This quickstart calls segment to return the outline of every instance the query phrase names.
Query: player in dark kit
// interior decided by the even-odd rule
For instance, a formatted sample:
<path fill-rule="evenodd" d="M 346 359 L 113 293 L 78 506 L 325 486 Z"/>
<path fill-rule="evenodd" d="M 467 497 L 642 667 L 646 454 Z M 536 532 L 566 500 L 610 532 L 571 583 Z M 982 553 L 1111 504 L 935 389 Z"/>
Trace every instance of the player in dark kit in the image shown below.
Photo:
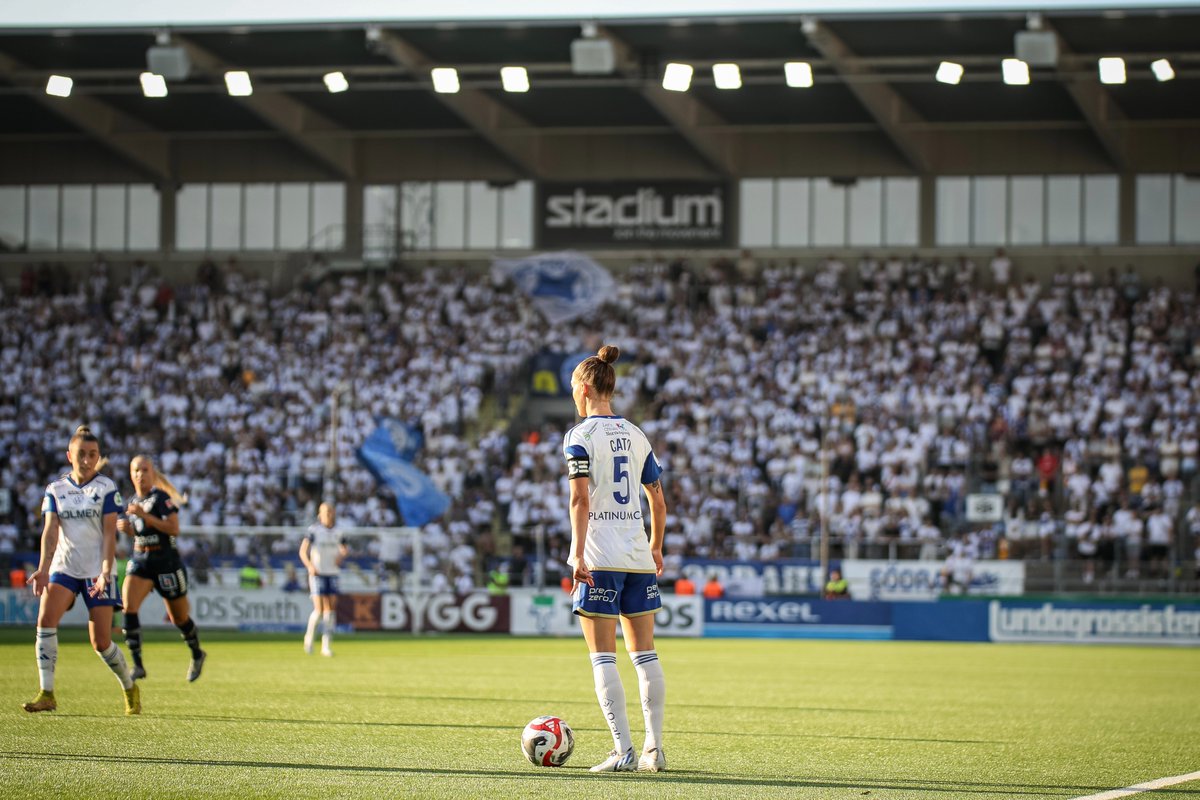
<path fill-rule="evenodd" d="M 192 654 L 187 680 L 195 681 L 200 675 L 207 654 L 200 647 L 197 627 L 190 617 L 190 609 L 187 597 L 187 574 L 175 542 L 180 529 L 174 488 L 163 476 L 158 475 L 149 457 L 138 455 L 131 461 L 130 472 L 136 495 L 126 508 L 127 517 L 117 523 L 119 531 L 134 536 L 134 553 L 129 562 L 123 587 L 126 641 L 134 661 L 132 677 L 138 679 L 146 677 L 143 661 L 140 623 L 138 613 L 141 604 L 153 588 L 162 596 L 170 619 L 179 629 Z"/>

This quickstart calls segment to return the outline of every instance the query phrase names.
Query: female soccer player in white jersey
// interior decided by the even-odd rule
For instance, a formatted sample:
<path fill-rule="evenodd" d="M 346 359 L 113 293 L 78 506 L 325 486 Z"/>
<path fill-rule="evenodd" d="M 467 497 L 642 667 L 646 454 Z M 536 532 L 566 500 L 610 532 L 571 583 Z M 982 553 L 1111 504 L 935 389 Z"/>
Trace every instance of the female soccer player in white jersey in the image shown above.
<path fill-rule="evenodd" d="M 73 469 L 47 486 L 43 504 L 44 523 L 39 567 L 26 581 L 41 599 L 37 624 L 36 654 L 41 688 L 36 698 L 22 707 L 28 712 L 52 711 L 57 708 L 53 687 L 58 648 L 56 627 L 78 594 L 82 594 L 89 614 L 90 639 L 95 650 L 119 680 L 125 695 L 125 713 L 131 715 L 141 713 L 140 694 L 132 679 L 123 655 L 111 638 L 113 612 L 122 606 L 113 576 L 117 516 L 123 502 L 113 480 L 97 473 L 101 457 L 98 438 L 85 426 L 79 426 L 70 440 L 66 456 Z"/>
<path fill-rule="evenodd" d="M 597 697 L 615 743 L 608 758 L 591 771 L 661 771 L 667 768 L 662 746 L 665 682 L 654 644 L 654 614 L 662 607 L 656 578 L 661 572 L 666 506 L 660 480 L 662 470 L 643 431 L 611 411 L 616 379 L 613 363 L 620 357 L 618 347 L 607 345 L 578 365 L 572 376 L 572 396 L 583 422 L 568 431 L 563 443 L 569 481 L 572 540 L 570 563 L 574 573 L 573 604 L 591 654 Z M 635 755 L 626 711 L 625 696 L 616 665 L 616 621 L 621 620 L 626 647 L 638 675 L 645 725 L 645 742 L 640 758 Z M 646 532 L 636 485 L 642 485 L 650 504 L 650 537 Z"/>
<path fill-rule="evenodd" d="M 305 652 L 311 654 L 315 632 L 318 621 L 322 622 L 322 656 L 332 656 L 331 641 L 336 622 L 336 607 L 340 567 L 348 552 L 340 531 L 335 527 L 336 519 L 334 507 L 328 503 L 322 503 L 318 509 L 318 522 L 310 526 L 301 544 L 299 555 L 309 574 L 310 590 L 314 606 L 304 640 Z"/>

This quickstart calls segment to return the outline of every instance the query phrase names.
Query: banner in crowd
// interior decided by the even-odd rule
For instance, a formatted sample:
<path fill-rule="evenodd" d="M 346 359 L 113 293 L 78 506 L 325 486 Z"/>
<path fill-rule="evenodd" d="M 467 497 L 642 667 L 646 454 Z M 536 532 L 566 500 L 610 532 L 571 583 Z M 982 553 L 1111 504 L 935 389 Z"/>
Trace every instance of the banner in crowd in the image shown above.
<path fill-rule="evenodd" d="M 511 607 L 511 632 L 515 635 L 583 635 L 577 617 L 573 614 L 571 596 L 561 591 L 539 592 L 533 589 L 514 589 L 510 591 Z M 704 605 L 701 597 L 661 594 L 663 608 L 655 616 L 655 636 L 696 637 L 704 634 Z"/>
<path fill-rule="evenodd" d="M 942 594 L 941 575 L 944 561 L 931 561 L 844 560 L 841 565 L 843 577 L 847 580 L 851 597 L 856 600 L 935 600 Z M 1024 593 L 1025 567 L 1022 561 L 975 561 L 968 593 L 972 595 L 1019 595 Z"/>
<path fill-rule="evenodd" d="M 537 243 L 542 247 L 601 248 L 636 246 L 727 246 L 732 243 L 725 184 L 714 182 L 612 182 L 608 183 L 559 183 L 539 184 L 538 191 Z"/>
<path fill-rule="evenodd" d="M 928 604 L 893 603 L 893 625 L 895 639 L 997 642 L 1049 642 L 1053 643 L 1163 645 L 1200 646 L 1200 605 L 1193 603 L 1169 603 L 1042 601 L 997 599 L 993 600 L 951 600 Z"/>
<path fill-rule="evenodd" d="M 427 475 L 416 468 L 411 462 L 421 444 L 420 432 L 397 420 L 382 417 L 375 430 L 363 443 L 357 451 L 358 460 L 373 474 L 377 481 L 387 486 L 394 493 L 399 511 L 406 526 L 419 527 L 443 515 L 449 506 L 449 497 L 440 490 Z"/>
<path fill-rule="evenodd" d="M 529 298 L 540 313 L 552 324 L 559 324 L 594 311 L 615 294 L 615 283 L 610 273 L 589 256 L 571 251 L 539 254 L 516 260 L 498 259 L 492 262 L 493 277 L 511 280 L 519 290 Z"/>
<path fill-rule="evenodd" d="M 695 583 L 699 592 L 710 575 L 715 575 L 725 590 L 726 595 L 748 597 L 767 595 L 782 595 L 818 594 L 823 590 L 824 584 L 819 561 L 806 559 L 782 559 L 767 561 L 749 561 L 702 559 L 684 559 L 681 572 Z M 831 568 L 839 567 L 836 561 L 831 564 Z"/>
<path fill-rule="evenodd" d="M 533 356 L 531 367 L 530 392 L 535 395 L 551 397 L 571 397 L 571 377 L 577 365 L 586 358 L 596 354 L 592 352 L 569 353 L 556 352 L 546 349 Z"/>
<path fill-rule="evenodd" d="M 503 633 L 509 630 L 509 597 L 495 596 L 479 592 L 460 596 L 450 593 L 421 593 L 417 594 L 386 592 L 381 594 L 373 593 L 341 594 L 339 598 L 337 612 L 338 622 L 352 627 L 357 630 L 386 630 L 393 631 Z"/>
<path fill-rule="evenodd" d="M 838 600 L 829 601 L 803 598 L 762 598 L 758 599 L 723 599 L 706 602 L 704 635 L 714 637 L 861 639 L 892 639 L 891 603 Z"/>

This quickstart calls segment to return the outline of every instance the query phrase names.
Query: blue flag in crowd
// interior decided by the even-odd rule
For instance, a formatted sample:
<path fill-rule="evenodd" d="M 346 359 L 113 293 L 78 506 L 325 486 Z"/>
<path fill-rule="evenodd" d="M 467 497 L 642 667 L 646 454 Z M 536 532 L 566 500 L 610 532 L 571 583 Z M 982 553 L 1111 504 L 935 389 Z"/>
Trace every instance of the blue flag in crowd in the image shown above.
<path fill-rule="evenodd" d="M 427 476 L 410 463 L 423 441 L 420 431 L 393 419 L 380 419 L 378 426 L 357 451 L 358 458 L 377 480 L 390 488 L 396 496 L 398 509 L 406 525 L 419 527 L 441 516 L 448 509 L 450 500 Z"/>
<path fill-rule="evenodd" d="M 528 296 L 542 315 L 551 323 L 556 324 L 581 316 L 598 308 L 615 293 L 615 285 L 610 273 L 593 259 L 581 253 L 566 251 L 531 256 L 522 259 L 508 260 L 499 259 L 493 262 L 492 269 L 495 276 L 512 280 L 518 289 Z"/>

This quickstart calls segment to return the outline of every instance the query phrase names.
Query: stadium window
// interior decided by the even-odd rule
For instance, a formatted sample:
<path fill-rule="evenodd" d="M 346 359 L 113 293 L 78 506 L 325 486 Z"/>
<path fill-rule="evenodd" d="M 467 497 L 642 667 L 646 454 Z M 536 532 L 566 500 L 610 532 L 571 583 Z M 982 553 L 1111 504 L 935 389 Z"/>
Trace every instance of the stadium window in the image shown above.
<path fill-rule="evenodd" d="M 1136 240 L 1138 244 L 1170 244 L 1172 239 L 1172 181 L 1170 175 L 1138 175 L 1136 181 Z"/>
<path fill-rule="evenodd" d="M 1200 180 L 1184 175 L 1174 175 L 1174 230 L 1173 243 L 1178 244 L 1200 244 Z"/>
<path fill-rule="evenodd" d="M 1010 179 L 1009 194 L 1009 219 L 1008 244 L 1015 246 L 1035 246 L 1044 244 L 1045 236 L 1045 182 L 1043 176 L 1015 176 Z"/>
<path fill-rule="evenodd" d="M 128 186 L 127 201 L 127 222 L 128 226 L 127 249 L 133 251 L 145 251 L 158 250 L 160 246 L 160 218 L 161 212 L 159 191 L 153 184 L 135 184 Z"/>
<path fill-rule="evenodd" d="M 28 190 L 27 242 L 30 251 L 55 251 L 59 249 L 60 199 L 60 186 L 30 186 Z"/>
<path fill-rule="evenodd" d="M 399 227 L 397 200 L 397 187 L 392 185 L 366 185 L 363 190 L 363 252 L 366 259 L 374 261 L 391 259 L 396 256 L 395 242 Z"/>
<path fill-rule="evenodd" d="M 971 203 L 971 244 L 988 246 L 1005 245 L 1007 240 L 1008 183 L 1006 177 L 989 176 L 972 178 Z"/>
<path fill-rule="evenodd" d="M 306 249 L 330 251 L 339 251 L 344 248 L 345 232 L 345 187 L 342 183 L 328 182 L 311 184 L 311 229 L 309 241 Z"/>
<path fill-rule="evenodd" d="M 463 250 L 466 242 L 465 232 L 467 224 L 466 191 L 465 183 L 460 182 L 437 182 L 434 186 L 433 233 L 434 248 L 438 250 Z"/>
<path fill-rule="evenodd" d="M 407 249 L 418 250 L 430 250 L 434 248 L 434 229 L 435 187 L 432 182 L 405 182 L 400 185 L 399 210 L 400 214 L 402 246 Z"/>
<path fill-rule="evenodd" d="M 1099 245 L 1116 244 L 1119 240 L 1119 178 L 1114 175 L 1096 175 L 1084 177 L 1083 197 L 1084 207 L 1084 240 L 1086 244 Z"/>
<path fill-rule="evenodd" d="M 861 178 L 848 191 L 849 220 L 847 244 L 851 246 L 880 246 L 883 241 L 883 181 L 878 178 Z"/>
<path fill-rule="evenodd" d="M 1071 245 L 1080 243 L 1082 236 L 1082 181 L 1078 175 L 1056 176 L 1046 177 L 1046 208 L 1047 212 L 1046 233 L 1046 244 L 1051 245 Z"/>
<path fill-rule="evenodd" d="M 824 246 L 840 247 L 845 245 L 847 236 L 847 192 L 843 185 L 835 184 L 829 179 L 814 179 L 812 197 L 812 244 L 819 247 Z"/>
<path fill-rule="evenodd" d="M 499 213 L 500 247 L 506 249 L 528 249 L 533 247 L 534 201 L 533 185 L 531 181 L 520 181 L 499 191 L 500 199 Z"/>
<path fill-rule="evenodd" d="M 209 191 L 209 211 L 210 229 L 208 249 L 233 251 L 242 250 L 242 193 L 240 184 L 226 183 L 210 184 Z"/>
<path fill-rule="evenodd" d="M 209 188 L 207 184 L 184 184 L 176 194 L 176 250 L 206 250 L 208 246 L 208 236 Z"/>
<path fill-rule="evenodd" d="M 276 246 L 276 218 L 277 184 L 271 183 L 254 183 L 243 185 L 244 237 L 243 245 L 246 250 L 274 250 Z"/>
<path fill-rule="evenodd" d="M 94 232 L 95 248 L 100 251 L 123 251 L 127 249 L 129 227 L 128 218 L 128 186 L 118 185 L 96 185 L 95 190 L 95 228 Z"/>
<path fill-rule="evenodd" d="M 60 250 L 69 251 L 88 251 L 93 249 L 93 187 L 89 185 L 67 185 L 62 187 L 61 196 L 61 223 Z"/>
<path fill-rule="evenodd" d="M 938 177 L 936 183 L 936 245 L 941 246 L 969 245 L 971 241 L 971 215 L 970 211 L 971 197 L 970 177 Z"/>
<path fill-rule="evenodd" d="M 311 185 L 307 183 L 281 183 L 279 187 L 278 202 L 278 225 L 279 237 L 278 246 L 280 250 L 303 250 L 308 247 L 311 234 Z"/>
<path fill-rule="evenodd" d="M 920 182 L 918 178 L 898 177 L 884 178 L 883 211 L 884 221 L 884 244 L 890 246 L 916 246 L 919 242 L 920 197 Z"/>
<path fill-rule="evenodd" d="M 798 179 L 782 179 L 775 181 L 773 194 L 774 212 L 773 245 L 783 247 L 806 247 L 810 245 L 811 238 L 812 202 L 811 204 L 812 180 L 805 178 Z M 767 217 L 768 224 L 772 218 Z"/>
<path fill-rule="evenodd" d="M 0 252 L 15 252 L 25 248 L 26 240 L 26 186 L 0 186 Z"/>
<path fill-rule="evenodd" d="M 775 181 L 768 179 L 744 179 L 739 183 L 739 243 L 741 247 L 768 247 L 775 245 L 774 223 L 777 213 L 774 201 Z"/>
<path fill-rule="evenodd" d="M 500 205 L 497 191 L 486 182 L 476 181 L 467 184 L 466 193 L 467 211 L 466 248 L 471 249 L 495 249 L 498 242 Z"/>

